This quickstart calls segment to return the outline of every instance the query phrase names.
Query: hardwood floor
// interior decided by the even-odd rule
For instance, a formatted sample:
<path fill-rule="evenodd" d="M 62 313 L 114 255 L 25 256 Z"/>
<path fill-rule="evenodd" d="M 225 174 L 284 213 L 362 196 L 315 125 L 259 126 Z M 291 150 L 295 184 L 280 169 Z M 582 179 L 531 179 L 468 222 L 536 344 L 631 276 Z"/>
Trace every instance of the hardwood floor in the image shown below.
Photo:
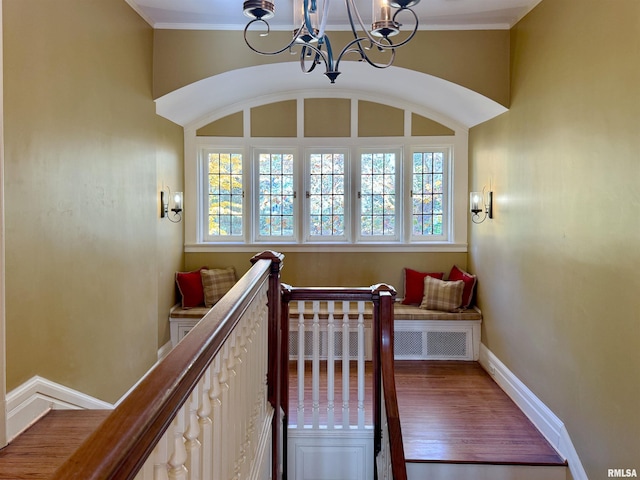
<path fill-rule="evenodd" d="M 406 461 L 415 462 L 436 462 L 542 465 L 564 465 L 563 460 L 534 426 L 477 362 L 445 361 L 404 361 L 396 361 L 396 383 Z M 289 424 L 295 423 L 297 407 L 297 388 L 295 364 L 290 367 L 290 389 Z M 305 379 L 305 421 L 309 424 L 311 397 L 310 372 L 307 368 Z M 326 418 L 326 382 L 323 377 L 321 381 L 321 418 Z M 370 380 L 365 389 L 366 395 L 367 423 L 371 425 Z M 355 402 L 351 404 L 350 415 L 353 419 Z M 351 382 L 353 392 L 355 381 L 352 377 Z M 336 392 L 336 407 L 340 397 Z M 321 376 L 327 371 L 322 368 Z M 355 398 L 352 392 L 351 401 Z"/>
<path fill-rule="evenodd" d="M 398 361 L 396 365 L 396 381 L 406 460 L 414 461 L 476 463 L 553 465 L 564 464 L 562 459 L 530 421 L 484 370 L 477 362 L 433 361 Z"/>
<path fill-rule="evenodd" d="M 460 463 L 534 465 L 564 465 L 562 460 L 539 432 L 484 370 L 476 362 L 419 361 L 396 361 L 396 381 L 405 453 L 408 462 L 427 463 Z M 83 411 L 58 410 L 50 412 L 0 452 L 0 480 L 48 479 L 69 455 L 108 415 L 109 411 Z M 296 422 L 297 403 L 296 366 L 292 364 L 291 369 L 289 421 Z M 365 387 L 366 423 L 371 426 L 371 370 L 367 364 Z M 357 417 L 357 380 L 354 375 L 350 380 L 350 417 L 353 423 Z M 326 379 L 321 382 L 321 420 L 326 419 Z M 308 364 L 305 386 L 306 406 L 311 404 L 310 367 Z M 340 383 L 337 379 L 336 406 L 336 424 L 341 422 Z M 310 423 L 312 410 L 305 407 L 305 422 Z M 336 363 L 336 379 L 340 378 L 340 365 Z M 321 370 L 326 378 L 326 369 Z"/>
<path fill-rule="evenodd" d="M 32 480 L 49 479 L 55 471 L 69 456 L 107 416 L 111 412 L 107 410 L 53 410 L 20 435 L 10 444 L 0 451 L 0 479 L 15 480 L 27 479 Z"/>

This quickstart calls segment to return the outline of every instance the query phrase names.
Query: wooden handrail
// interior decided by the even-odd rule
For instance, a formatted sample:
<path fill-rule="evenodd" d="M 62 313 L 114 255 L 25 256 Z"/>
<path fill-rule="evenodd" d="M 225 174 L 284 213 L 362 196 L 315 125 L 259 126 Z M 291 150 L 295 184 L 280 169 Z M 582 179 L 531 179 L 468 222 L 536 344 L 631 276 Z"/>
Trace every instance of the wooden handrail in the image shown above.
<path fill-rule="evenodd" d="M 380 325 L 380 358 L 383 389 L 382 393 L 384 398 L 390 449 L 392 472 L 394 480 L 406 480 L 407 476 L 400 421 L 395 382 L 394 361 L 393 318 L 393 297 L 387 292 L 381 292 L 380 310 L 381 320 Z"/>
<path fill-rule="evenodd" d="M 280 264 L 282 256 L 271 252 L 255 259 L 253 266 L 172 351 L 144 377 L 140 383 L 100 426 L 56 472 L 54 478 L 87 480 L 96 479 L 132 479 L 144 463 L 180 408 L 185 402 L 201 377 L 261 288 L 269 280 L 273 264 Z"/>

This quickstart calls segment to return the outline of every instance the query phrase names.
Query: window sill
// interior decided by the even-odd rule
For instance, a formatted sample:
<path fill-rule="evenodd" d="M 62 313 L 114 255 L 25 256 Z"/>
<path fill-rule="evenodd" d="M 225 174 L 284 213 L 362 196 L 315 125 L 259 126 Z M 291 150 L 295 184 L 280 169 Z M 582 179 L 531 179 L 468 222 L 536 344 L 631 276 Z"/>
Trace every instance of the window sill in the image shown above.
<path fill-rule="evenodd" d="M 273 250 L 279 252 L 386 252 L 467 252 L 468 245 L 443 242 L 415 243 L 360 243 L 356 244 L 336 243 L 331 244 L 325 243 L 306 244 L 288 243 L 280 243 L 276 244 L 260 243 L 251 244 L 243 243 L 214 243 L 207 243 L 187 244 L 184 248 L 185 253 L 208 252 L 247 252 L 256 253 L 267 250 Z"/>

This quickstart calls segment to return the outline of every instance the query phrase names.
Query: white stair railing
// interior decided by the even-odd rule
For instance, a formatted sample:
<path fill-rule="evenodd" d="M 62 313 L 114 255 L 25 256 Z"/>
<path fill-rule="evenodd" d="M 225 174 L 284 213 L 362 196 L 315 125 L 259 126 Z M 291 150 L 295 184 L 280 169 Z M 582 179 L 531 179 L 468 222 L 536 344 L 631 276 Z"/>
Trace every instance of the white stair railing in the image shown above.
<path fill-rule="evenodd" d="M 364 429 L 372 426 L 371 421 L 367 427 L 365 420 L 367 408 L 371 414 L 371 405 L 365 406 L 365 361 L 370 349 L 365 348 L 371 341 L 371 334 L 367 340 L 366 334 L 370 327 L 365 328 L 365 301 L 307 301 L 301 300 L 296 302 L 293 317 L 297 330 L 297 345 L 295 359 L 297 366 L 297 407 L 295 428 L 332 430 L 337 428 L 344 429 Z M 355 398 L 351 398 L 351 370 L 355 368 L 357 381 Z M 311 383 L 311 398 L 306 398 L 305 383 Z M 321 368 L 326 370 L 326 385 L 321 385 Z M 306 379 L 308 362 L 311 362 L 311 377 L 310 382 Z M 336 404 L 340 409 L 341 422 L 336 423 Z M 341 378 L 336 378 L 336 364 L 340 365 Z M 352 408 L 358 411 L 355 421 L 351 421 Z M 311 410 L 310 421 L 306 420 L 305 413 Z M 342 386 L 336 398 L 336 385 Z M 326 411 L 326 417 L 322 414 Z"/>

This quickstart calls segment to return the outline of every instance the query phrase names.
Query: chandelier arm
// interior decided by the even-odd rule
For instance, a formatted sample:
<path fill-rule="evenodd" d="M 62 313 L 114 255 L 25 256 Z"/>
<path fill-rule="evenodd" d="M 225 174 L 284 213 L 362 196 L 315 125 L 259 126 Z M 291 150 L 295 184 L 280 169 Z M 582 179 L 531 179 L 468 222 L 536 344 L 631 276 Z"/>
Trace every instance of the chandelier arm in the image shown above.
<path fill-rule="evenodd" d="M 358 53 L 362 60 L 366 61 L 370 65 L 376 68 L 382 69 L 390 67 L 393 63 L 395 59 L 395 45 L 389 43 L 384 50 L 385 51 L 390 52 L 390 58 L 388 62 L 384 64 L 375 62 L 369 58 L 365 51 L 366 47 L 361 46 L 363 41 L 369 41 L 368 37 L 360 37 L 353 40 L 346 45 L 340 53 L 335 64 L 335 69 L 338 70 L 339 64 L 343 57 L 344 56 L 350 53 Z M 354 45 L 358 46 L 355 48 L 350 48 Z M 391 41 L 387 39 L 387 41 Z"/>
<path fill-rule="evenodd" d="M 298 29 L 298 30 L 289 44 L 278 50 L 272 51 L 263 51 L 258 49 L 252 45 L 249 41 L 247 37 L 247 32 L 253 23 L 257 22 L 261 22 L 265 24 L 267 28 L 267 32 L 260 36 L 267 36 L 270 32 L 270 27 L 267 21 L 263 19 L 253 19 L 245 26 L 244 31 L 244 38 L 245 42 L 250 49 L 256 53 L 263 55 L 276 55 L 284 52 L 291 49 L 294 45 L 299 37 L 303 29 Z"/>
<path fill-rule="evenodd" d="M 301 49 L 300 58 L 300 65 L 303 73 L 309 73 L 313 71 L 317 65 L 321 62 L 327 65 L 327 61 L 324 52 L 320 49 L 311 44 L 304 44 Z M 308 50 L 314 51 L 315 55 L 310 67 L 306 67 L 307 63 L 305 59 Z"/>
<path fill-rule="evenodd" d="M 319 38 L 323 38 L 325 37 L 326 25 L 328 17 L 329 10 L 330 0 L 324 0 L 323 7 L 322 17 L 319 28 L 318 36 Z"/>
<path fill-rule="evenodd" d="M 392 21 L 398 23 L 395 19 L 398 14 L 403 11 L 408 11 L 413 15 L 414 19 L 414 25 L 412 30 L 409 36 L 401 42 L 393 45 L 393 48 L 401 47 L 409 42 L 414 37 L 417 32 L 419 24 L 419 20 L 417 15 L 414 10 L 405 7 L 396 11 L 393 16 Z"/>

